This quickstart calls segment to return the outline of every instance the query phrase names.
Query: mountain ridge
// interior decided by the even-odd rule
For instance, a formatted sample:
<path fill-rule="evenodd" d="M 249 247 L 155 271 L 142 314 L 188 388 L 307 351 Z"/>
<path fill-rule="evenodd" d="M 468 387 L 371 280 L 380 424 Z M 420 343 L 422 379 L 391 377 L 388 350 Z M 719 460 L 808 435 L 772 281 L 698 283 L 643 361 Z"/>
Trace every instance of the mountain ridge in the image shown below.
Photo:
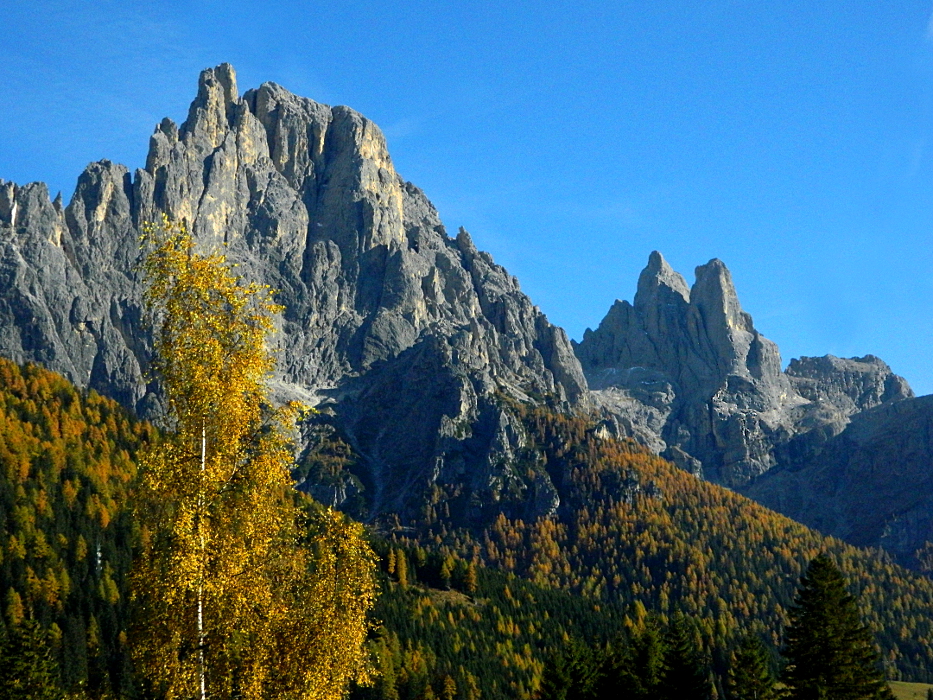
<path fill-rule="evenodd" d="M 159 415 L 159 393 L 147 374 L 151 346 L 136 263 L 141 253 L 138 241 L 143 225 L 164 216 L 185 222 L 201 248 L 222 249 L 247 277 L 277 289 L 284 311 L 278 336 L 281 360 L 275 386 L 282 398 L 297 396 L 322 408 L 339 405 L 334 420 L 364 460 L 375 505 L 402 512 L 417 511 L 427 489 L 441 478 L 477 492 L 477 499 L 498 501 L 503 488 L 520 494 L 527 487 L 508 463 L 514 440 L 496 393 L 522 400 L 548 395 L 567 407 L 588 401 L 586 382 L 564 331 L 551 324 L 521 291 L 518 281 L 475 246 L 466 230 L 450 237 L 425 194 L 396 174 L 380 129 L 348 107 L 328 107 L 268 83 L 239 96 L 233 67 L 224 64 L 201 72 L 197 94 L 181 127 L 164 118 L 152 135 L 146 167 L 133 172 L 108 160 L 90 164 L 82 173 L 69 205 L 50 202 L 45 186 L 0 183 L 0 354 L 20 362 L 37 361 L 150 417 Z M 372 429 L 374 415 L 385 428 Z M 412 381 L 424 391 L 407 391 Z"/>
<path fill-rule="evenodd" d="M 574 343 L 524 295 L 517 280 L 475 245 L 465 229 L 451 237 L 424 192 L 397 175 L 380 128 L 351 108 L 322 105 L 269 82 L 240 95 L 231 65 L 203 70 L 185 122 L 162 119 L 151 136 L 145 168 L 133 171 L 104 159 L 83 170 L 67 207 L 40 182 L 20 186 L 0 180 L 0 354 L 19 362 L 36 361 L 149 417 L 159 416 L 161 397 L 148 369 L 151 345 L 137 267 L 140 229 L 163 214 L 186 223 L 202 249 L 223 250 L 246 276 L 277 289 L 285 310 L 279 322 L 280 370 L 272 383 L 278 398 L 299 398 L 321 409 L 320 421 L 304 434 L 311 451 L 319 434 L 335 435 L 356 454 L 339 473 L 318 484 L 310 474 L 304 488 L 328 492 L 338 506 L 352 498 L 364 520 L 393 514 L 415 519 L 431 498 L 455 500 L 466 523 L 481 523 L 501 512 L 530 518 L 553 513 L 560 500 L 546 469 L 526 469 L 518 459 L 527 438 L 509 402 L 554 405 L 569 411 L 598 411 L 611 433 L 632 437 L 689 472 L 732 488 L 744 488 L 770 470 L 798 470 L 814 461 L 860 413 L 914 398 L 909 386 L 878 358 L 798 358 L 783 372 L 778 346 L 760 334 L 741 305 L 727 266 L 716 258 L 698 267 L 692 287 L 655 251 L 641 275 L 633 304 L 617 300 L 599 326 Z M 905 510 L 874 503 L 865 491 L 860 502 L 892 518 Z M 899 555 L 933 536 L 915 527 Z"/>
<path fill-rule="evenodd" d="M 922 509 L 933 497 L 929 474 L 933 459 L 933 436 L 924 427 L 933 414 L 933 403 L 915 396 L 907 382 L 875 355 L 847 359 L 833 356 L 794 358 L 783 371 L 779 348 L 756 330 L 751 316 L 742 309 L 728 270 L 717 258 L 697 268 L 693 288 L 655 250 L 641 274 L 633 304 L 616 300 L 595 332 L 589 328 L 575 348 L 596 403 L 618 434 L 635 438 L 689 472 L 737 490 L 801 522 L 862 546 L 884 546 L 903 565 L 917 567 L 916 552 L 933 540 L 933 525 Z M 891 416 L 900 416 L 921 430 L 912 436 L 897 429 Z M 912 445 L 908 459 L 899 455 L 906 444 Z"/>

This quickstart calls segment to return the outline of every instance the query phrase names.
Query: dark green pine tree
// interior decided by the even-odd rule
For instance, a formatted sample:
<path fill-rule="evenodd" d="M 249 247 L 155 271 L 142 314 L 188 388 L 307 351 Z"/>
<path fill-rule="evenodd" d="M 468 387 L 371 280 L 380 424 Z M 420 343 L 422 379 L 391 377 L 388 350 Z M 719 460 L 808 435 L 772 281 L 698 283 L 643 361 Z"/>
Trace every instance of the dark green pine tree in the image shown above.
<path fill-rule="evenodd" d="M 648 619 L 642 629 L 633 633 L 628 639 L 620 638 L 608 649 L 604 662 L 597 695 L 598 700 L 655 700 L 658 696 L 660 682 L 663 671 L 664 647 L 661 627 L 655 619 Z"/>
<path fill-rule="evenodd" d="M 678 614 L 673 619 L 667 629 L 664 641 L 665 645 L 664 664 L 659 697 L 664 700 L 710 700 L 712 693 L 708 665 L 704 656 L 696 645 L 695 636 L 687 621 L 682 615 Z"/>
<path fill-rule="evenodd" d="M 789 611 L 790 623 L 786 631 L 785 648 L 781 651 L 787 662 L 782 678 L 791 700 L 852 700 L 894 698 L 880 669 L 880 659 L 869 630 L 861 621 L 856 600 L 846 589 L 846 581 L 836 565 L 825 555 L 819 555 L 810 564 L 801 581 L 793 606 Z"/>
<path fill-rule="evenodd" d="M 574 640 L 558 653 L 551 654 L 543 672 L 539 694 L 539 700 L 589 700 L 595 697 L 600 679 L 600 660 L 596 652 L 581 642 Z"/>
<path fill-rule="evenodd" d="M 60 700 L 63 696 L 58 687 L 57 680 L 57 667 L 52 657 L 47 633 L 36 620 L 26 619 L 10 631 L 7 639 L 0 652 L 0 700 Z"/>
<path fill-rule="evenodd" d="M 767 652 L 759 637 L 750 634 L 743 639 L 739 647 L 733 652 L 726 685 L 727 700 L 771 700 L 777 697 Z"/>

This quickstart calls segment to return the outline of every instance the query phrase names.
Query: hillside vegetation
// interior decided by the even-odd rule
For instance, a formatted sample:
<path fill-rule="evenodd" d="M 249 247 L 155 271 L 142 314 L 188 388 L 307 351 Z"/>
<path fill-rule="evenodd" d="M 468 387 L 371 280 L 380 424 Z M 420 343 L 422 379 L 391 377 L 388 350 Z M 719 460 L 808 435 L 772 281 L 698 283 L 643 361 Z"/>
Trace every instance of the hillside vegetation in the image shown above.
<path fill-rule="evenodd" d="M 698 619 L 707 649 L 727 648 L 738 631 L 754 631 L 779 647 L 794 590 L 810 559 L 825 551 L 845 573 L 861 603 L 864 621 L 875 631 L 889 677 L 933 682 L 933 581 L 894 565 L 883 552 L 856 548 L 819 534 L 722 487 L 699 480 L 631 442 L 612 438 L 586 417 L 574 417 L 551 410 L 514 405 L 525 426 L 527 442 L 518 471 L 525 470 L 531 482 L 536 470 L 545 469 L 560 493 L 561 503 L 555 517 L 528 522 L 503 515 L 478 532 L 454 527 L 444 516 L 446 504 L 441 493 L 415 535 L 399 532 L 398 541 L 477 561 L 543 586 L 575 593 L 593 601 L 655 611 L 666 617 L 678 610 Z"/>
<path fill-rule="evenodd" d="M 136 472 L 135 457 L 141 446 L 157 437 L 153 428 L 130 417 L 122 408 L 92 391 L 83 394 L 58 375 L 30 364 L 21 368 L 6 360 L 0 360 L 0 553 L 0 592 L 4 606 L 0 632 L 30 616 L 51 631 L 63 683 L 68 688 L 83 683 L 94 689 L 128 690 L 129 686 L 128 655 L 125 647 L 126 577 L 130 565 L 132 525 L 125 505 Z"/>
<path fill-rule="evenodd" d="M 444 493 L 437 493 L 421 521 L 373 539 L 381 558 L 383 593 L 374 616 L 382 623 L 369 645 L 382 676 L 373 687 L 355 690 L 360 697 L 406 700 L 433 696 L 456 698 L 532 697 L 539 687 L 548 657 L 576 638 L 599 644 L 636 627 L 654 612 L 664 621 L 680 610 L 694 621 L 717 674 L 723 674 L 728 653 L 741 630 L 753 630 L 775 647 L 780 643 L 787 607 L 808 560 L 825 550 L 845 572 L 883 651 L 888 677 L 914 681 L 932 681 L 933 582 L 896 567 L 878 552 L 859 550 L 820 535 L 722 488 L 702 482 L 631 443 L 607 436 L 590 419 L 513 405 L 526 431 L 526 445 L 517 465 L 531 481 L 537 470 L 546 470 L 560 492 L 561 504 L 554 516 L 531 522 L 503 515 L 478 529 L 455 528 Z M 0 360 L 0 593 L 3 597 L 0 633 L 31 615 L 50 631 L 64 686 L 98 696 L 107 691 L 130 695 L 134 687 L 125 646 L 126 576 L 132 556 L 133 527 L 125 507 L 135 475 L 134 459 L 142 444 L 157 439 L 156 431 L 93 392 L 82 394 L 53 372 Z"/>

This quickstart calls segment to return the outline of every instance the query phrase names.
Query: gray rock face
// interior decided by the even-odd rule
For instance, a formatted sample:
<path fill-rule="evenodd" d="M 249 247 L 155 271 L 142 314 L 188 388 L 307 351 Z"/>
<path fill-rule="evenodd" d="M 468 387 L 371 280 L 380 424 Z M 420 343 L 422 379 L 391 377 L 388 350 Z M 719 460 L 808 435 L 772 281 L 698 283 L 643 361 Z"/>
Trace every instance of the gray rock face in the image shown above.
<path fill-rule="evenodd" d="M 789 380 L 782 372 L 778 348 L 755 330 L 750 316 L 741 309 L 728 269 L 717 259 L 697 268 L 693 289 L 654 251 L 640 277 L 634 305 L 617 301 L 596 331 L 587 330 L 576 350 L 599 405 L 617 417 L 622 429 L 697 474 L 729 486 L 740 484 L 774 465 L 773 444 L 791 426 L 790 412 L 805 401 L 793 389 Z M 643 440 L 644 433 L 654 433 L 656 440 Z"/>
<path fill-rule="evenodd" d="M 933 395 L 880 404 L 854 415 L 843 431 L 825 442 L 818 454 L 801 462 L 772 470 L 743 489 L 744 494 L 805 524 L 860 546 L 882 546 L 904 566 L 917 567 L 915 553 L 927 542 L 933 542 Z M 870 356 L 854 362 L 873 364 L 880 361 Z"/>
<path fill-rule="evenodd" d="M 796 464 L 818 452 L 825 442 L 843 430 L 853 414 L 878 405 L 884 405 L 913 396 L 908 384 L 876 357 L 847 360 L 831 357 L 794 360 L 785 374 L 777 346 L 755 330 L 751 316 L 742 310 L 728 269 L 718 259 L 696 268 L 696 280 L 692 288 L 654 251 L 640 277 L 634 304 L 617 300 L 597 330 L 589 330 L 575 347 L 598 405 L 615 419 L 620 431 L 639 440 L 687 470 L 724 485 L 738 487 L 782 462 Z"/>
<path fill-rule="evenodd" d="M 913 392 L 905 380 L 892 372 L 889 366 L 880 359 L 872 355 L 859 358 L 844 359 L 829 355 L 815 358 L 807 357 L 791 360 L 786 372 L 797 392 L 810 402 L 830 404 L 848 416 L 890 402 L 914 397 Z"/>
<path fill-rule="evenodd" d="M 137 264 L 141 226 L 164 214 L 187 223 L 201 247 L 214 250 L 223 244 L 245 275 L 278 289 L 285 310 L 278 340 L 281 350 L 277 392 L 333 407 L 334 420 L 362 457 L 375 511 L 411 512 L 438 483 L 486 499 L 514 476 L 509 456 L 521 439 L 497 395 L 523 400 L 546 395 L 568 406 L 587 400 L 587 384 L 564 331 L 552 325 L 520 290 L 517 280 L 476 248 L 464 230 L 451 239 L 425 194 L 396 174 L 379 127 L 349 108 L 324 106 L 268 83 L 239 97 L 234 70 L 227 64 L 203 72 L 186 121 L 180 126 L 165 118 L 152 134 L 146 167 L 130 175 L 124 167 L 105 161 L 87 167 L 67 208 L 50 201 L 44 184 L 0 184 L 0 353 L 15 360 L 40 362 L 82 386 L 94 388 L 151 417 L 158 409 L 157 397 L 145 379 L 152 345 L 144 326 Z"/>

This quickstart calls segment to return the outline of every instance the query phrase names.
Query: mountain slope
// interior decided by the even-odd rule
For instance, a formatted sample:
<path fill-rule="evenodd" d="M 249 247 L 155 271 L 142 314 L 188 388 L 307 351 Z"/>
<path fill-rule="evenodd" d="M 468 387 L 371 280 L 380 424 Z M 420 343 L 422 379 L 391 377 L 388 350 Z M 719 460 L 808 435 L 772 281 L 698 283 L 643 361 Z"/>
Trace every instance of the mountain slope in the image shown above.
<path fill-rule="evenodd" d="M 49 200 L 44 184 L 0 185 L 0 356 L 38 362 L 149 417 L 158 415 L 159 393 L 146 382 L 151 342 L 145 325 L 137 270 L 140 228 L 164 214 L 186 222 L 201 246 L 224 249 L 246 275 L 278 290 L 284 311 L 277 392 L 321 406 L 338 405 L 337 421 L 364 463 L 372 512 L 417 512 L 426 490 L 439 479 L 458 482 L 481 500 L 498 499 L 500 482 L 515 479 L 508 464 L 510 419 L 491 398 L 498 392 L 525 401 L 536 395 L 552 395 L 568 406 L 586 400 L 586 382 L 564 331 L 552 325 L 521 291 L 516 280 L 475 247 L 465 230 L 451 239 L 424 194 L 396 174 L 380 130 L 349 107 L 329 107 L 294 95 L 270 82 L 239 97 L 233 68 L 225 64 L 201 73 L 198 94 L 183 125 L 163 119 L 151 139 L 146 168 L 131 174 L 122 166 L 104 161 L 87 166 L 67 207 Z"/>
<path fill-rule="evenodd" d="M 456 527 L 457 516 L 450 504 L 439 497 L 421 521 L 395 533 L 401 541 L 478 560 L 542 586 L 564 590 L 610 605 L 637 605 L 669 615 L 679 610 L 697 618 L 708 647 L 726 648 L 739 630 L 755 630 L 779 646 L 796 585 L 811 558 L 826 551 L 840 566 L 859 595 L 865 618 L 875 632 L 891 674 L 901 673 L 905 679 L 926 680 L 933 668 L 933 581 L 898 567 L 880 550 L 858 549 L 837 539 L 824 536 L 727 489 L 694 477 L 632 442 L 613 439 L 604 425 L 540 408 L 518 408 L 525 447 L 519 459 L 527 470 L 547 469 L 561 499 L 553 517 L 532 519 L 501 515 L 487 528 L 469 531 Z"/>
<path fill-rule="evenodd" d="M 842 567 L 860 596 L 864 615 L 876 632 L 890 675 L 912 680 L 933 680 L 933 581 L 896 567 L 878 552 L 857 549 L 818 534 L 718 486 L 699 480 L 630 442 L 617 441 L 600 425 L 547 410 L 512 407 L 525 446 L 515 458 L 527 470 L 546 469 L 558 491 L 560 502 L 552 516 L 530 519 L 502 515 L 486 528 L 467 530 L 455 526 L 457 498 L 427 506 L 423 519 L 390 533 L 388 542 L 377 543 L 387 572 L 394 557 L 394 572 L 378 614 L 386 627 L 373 644 L 400 671 L 424 670 L 423 677 L 396 678 L 398 686 L 417 690 L 450 674 L 464 690 L 475 680 L 484 697 L 528 697 L 538 682 L 548 653 L 570 636 L 606 640 L 651 609 L 667 615 L 681 609 L 697 619 L 707 649 L 723 651 L 741 629 L 754 629 L 779 645 L 787 607 L 800 575 L 812 555 L 827 550 Z M 68 686 L 86 679 L 91 690 L 126 690 L 132 683 L 121 638 L 132 532 L 125 506 L 135 470 L 132 458 L 141 445 L 155 437 L 154 430 L 128 417 L 114 402 L 77 391 L 61 378 L 34 366 L 22 369 L 0 360 L 0 591 L 4 595 L 3 625 L 30 610 L 46 625 L 56 624 L 62 639 L 57 651 Z M 445 574 L 455 589 L 466 589 L 465 566 L 481 564 L 475 596 L 444 592 Z M 407 586 L 400 583 L 399 561 L 407 561 Z"/>
<path fill-rule="evenodd" d="M 0 633 L 23 617 L 33 617 L 52 630 L 58 643 L 55 650 L 65 688 L 85 683 L 96 692 L 104 690 L 129 691 L 131 682 L 124 636 L 127 594 L 125 582 L 131 559 L 130 543 L 133 527 L 125 505 L 136 470 L 134 459 L 140 447 L 155 437 L 155 430 L 129 416 L 118 404 L 93 392 L 81 393 L 61 377 L 34 365 L 21 368 L 0 358 L 0 593 L 3 597 Z"/>
<path fill-rule="evenodd" d="M 785 468 L 773 469 L 741 490 L 744 494 L 809 526 L 861 546 L 881 546 L 905 566 L 918 566 L 917 553 L 928 542 L 933 541 L 933 395 L 876 407 L 855 415 L 845 429 L 826 443 L 818 453 Z"/>

